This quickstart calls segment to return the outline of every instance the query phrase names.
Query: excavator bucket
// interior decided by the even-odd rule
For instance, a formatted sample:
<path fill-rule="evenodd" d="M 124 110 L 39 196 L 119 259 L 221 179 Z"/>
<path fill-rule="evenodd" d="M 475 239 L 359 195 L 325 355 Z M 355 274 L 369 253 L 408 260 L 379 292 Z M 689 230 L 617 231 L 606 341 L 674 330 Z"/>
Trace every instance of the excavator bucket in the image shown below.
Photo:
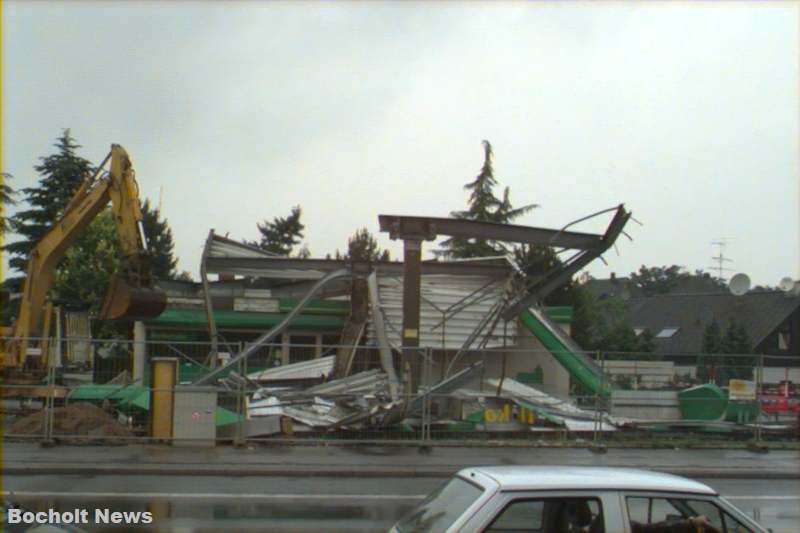
<path fill-rule="evenodd" d="M 154 318 L 161 314 L 166 306 L 166 294 L 161 290 L 131 286 L 123 277 L 113 275 L 100 314 L 99 318 L 103 320 L 144 320 Z"/>

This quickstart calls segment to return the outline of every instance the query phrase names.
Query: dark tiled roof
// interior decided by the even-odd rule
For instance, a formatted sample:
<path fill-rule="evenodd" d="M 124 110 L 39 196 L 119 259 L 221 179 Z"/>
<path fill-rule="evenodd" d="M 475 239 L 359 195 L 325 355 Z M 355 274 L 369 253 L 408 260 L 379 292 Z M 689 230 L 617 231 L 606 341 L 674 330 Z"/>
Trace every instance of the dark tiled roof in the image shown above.
<path fill-rule="evenodd" d="M 750 292 L 742 296 L 735 296 L 729 293 L 683 294 L 668 294 L 642 298 L 632 298 L 628 300 L 629 318 L 629 325 L 635 328 L 648 328 L 655 336 L 665 327 L 678 327 L 678 331 L 668 339 L 655 339 L 658 353 L 695 353 L 702 349 L 703 331 L 715 318 L 724 332 L 732 318 L 744 324 L 755 348 L 771 333 L 795 310 L 800 306 L 800 297 L 788 295 L 778 291 Z"/>
<path fill-rule="evenodd" d="M 597 298 L 602 298 L 612 296 L 622 296 L 624 292 L 627 292 L 627 296 L 641 296 L 639 288 L 627 277 L 619 277 L 611 279 L 590 279 L 584 284 L 585 288 Z"/>

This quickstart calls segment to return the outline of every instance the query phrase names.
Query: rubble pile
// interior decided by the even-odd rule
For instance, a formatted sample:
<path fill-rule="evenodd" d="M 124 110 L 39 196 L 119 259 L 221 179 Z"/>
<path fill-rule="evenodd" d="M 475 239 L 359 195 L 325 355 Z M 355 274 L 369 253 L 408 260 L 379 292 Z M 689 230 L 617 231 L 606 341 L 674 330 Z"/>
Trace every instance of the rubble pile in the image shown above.
<path fill-rule="evenodd" d="M 80 402 L 53 409 L 53 436 L 82 437 L 128 437 L 132 435 L 128 428 L 121 424 L 112 416 L 102 409 L 92 404 L 84 402 Z M 17 420 L 11 424 L 7 431 L 8 434 L 21 435 L 43 435 L 45 430 L 44 425 L 46 420 L 45 411 L 43 410 Z"/>
<path fill-rule="evenodd" d="M 253 393 L 248 402 L 248 418 L 254 431 L 261 435 L 279 433 L 281 419 L 291 419 L 294 431 L 313 431 L 343 429 L 357 430 L 392 426 L 401 422 L 413 427 L 421 424 L 420 415 L 426 403 L 436 404 L 431 423 L 438 426 L 467 428 L 479 431 L 530 431 L 558 427 L 574 431 L 590 431 L 597 427 L 606 431 L 613 431 L 618 422 L 605 414 L 598 415 L 510 378 L 502 380 L 487 379 L 482 384 L 478 377 L 483 365 L 478 362 L 427 388 L 414 395 L 392 400 L 387 373 L 376 369 L 307 387 L 286 385 L 286 380 L 277 380 L 271 387 L 269 382 Z M 498 426 L 486 413 L 500 405 L 502 421 Z M 279 375 L 303 378 L 301 369 L 284 368 Z M 531 413 L 525 422 L 518 414 L 522 413 Z M 308 363 L 298 363 L 310 368 Z"/>

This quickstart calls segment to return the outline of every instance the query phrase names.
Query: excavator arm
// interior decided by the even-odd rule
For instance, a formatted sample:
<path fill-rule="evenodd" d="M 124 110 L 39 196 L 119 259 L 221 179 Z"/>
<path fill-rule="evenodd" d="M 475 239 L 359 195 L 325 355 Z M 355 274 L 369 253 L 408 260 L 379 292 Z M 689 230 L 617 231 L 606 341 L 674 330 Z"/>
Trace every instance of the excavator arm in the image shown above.
<path fill-rule="evenodd" d="M 52 286 L 57 264 L 96 216 L 111 202 L 113 216 L 120 242 L 122 261 L 122 271 L 113 276 L 100 315 L 100 319 L 140 319 L 154 317 L 163 311 L 167 300 L 164 293 L 155 289 L 149 267 L 147 249 L 141 225 L 141 213 L 135 176 L 128 154 L 120 145 L 113 144 L 111 151 L 94 174 L 83 182 L 65 209 L 63 216 L 44 236 L 31 251 L 18 314 L 13 330 L 13 338 L 3 351 L 3 366 L 22 368 L 26 362 L 28 339 L 40 333 L 39 328 L 45 311 L 47 294 Z M 101 176 L 104 167 L 110 159 L 110 168 L 106 176 Z"/>

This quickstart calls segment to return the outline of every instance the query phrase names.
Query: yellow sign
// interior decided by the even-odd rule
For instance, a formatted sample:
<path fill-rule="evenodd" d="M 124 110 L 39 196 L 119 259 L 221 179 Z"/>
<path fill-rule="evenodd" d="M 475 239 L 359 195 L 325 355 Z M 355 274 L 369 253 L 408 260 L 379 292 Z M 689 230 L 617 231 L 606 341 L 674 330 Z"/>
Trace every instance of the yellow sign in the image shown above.
<path fill-rule="evenodd" d="M 536 419 L 535 411 L 522 407 L 520 407 L 513 412 L 510 404 L 504 404 L 500 409 L 488 408 L 484 409 L 484 421 L 487 423 L 506 423 L 515 420 L 524 424 L 533 425 Z"/>
<path fill-rule="evenodd" d="M 733 400 L 756 400 L 756 389 L 754 381 L 735 379 L 731 379 L 729 382 L 729 398 Z"/>

